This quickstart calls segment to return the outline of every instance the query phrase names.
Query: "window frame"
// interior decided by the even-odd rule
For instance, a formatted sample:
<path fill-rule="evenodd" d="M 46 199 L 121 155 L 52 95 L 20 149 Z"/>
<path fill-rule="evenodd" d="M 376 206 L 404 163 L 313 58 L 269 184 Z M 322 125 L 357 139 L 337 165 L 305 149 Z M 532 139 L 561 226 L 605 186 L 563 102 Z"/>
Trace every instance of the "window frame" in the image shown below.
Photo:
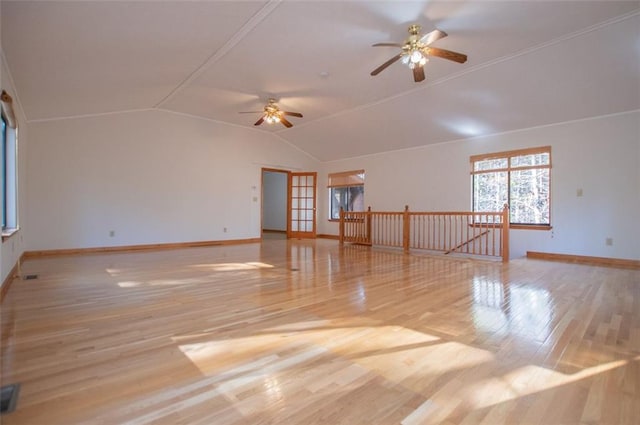
<path fill-rule="evenodd" d="M 333 218 L 333 199 L 334 189 L 349 189 L 356 187 L 362 188 L 362 195 L 364 200 L 364 190 L 365 170 L 355 170 L 331 173 L 328 174 L 328 183 L 327 187 L 329 190 L 328 197 L 329 202 L 328 215 L 329 215 L 328 220 L 334 222 L 339 221 L 339 217 Z M 363 212 L 364 210 L 364 201 L 363 203 Z M 347 209 L 346 211 L 352 211 Z"/>
<path fill-rule="evenodd" d="M 2 197 L 1 202 L 2 226 L 1 228 L 3 233 L 7 228 L 7 191 L 8 187 L 7 172 L 7 161 L 8 157 L 7 153 L 8 137 L 8 127 L 9 129 L 8 121 L 5 117 L 4 110 L 0 114 L 0 118 L 2 122 L 0 155 L 1 155 L 0 173 L 2 178 L 1 197 Z"/>
<path fill-rule="evenodd" d="M 0 146 L 1 164 L 2 187 L 0 188 L 2 198 L 0 208 L 2 208 L 2 241 L 5 241 L 19 230 L 18 203 L 18 127 L 12 104 L 12 98 L 2 89 L 0 114 L 2 118 L 3 127 L 2 132 L 2 146 Z"/>
<path fill-rule="evenodd" d="M 551 176 L 552 162 L 552 157 L 551 146 L 544 146 L 540 147 L 504 151 L 470 156 L 471 192 L 471 209 L 475 213 L 475 175 L 502 172 L 507 172 L 507 204 L 511 206 L 511 173 L 514 171 L 522 171 L 536 169 L 549 169 L 548 206 L 549 224 L 535 223 L 530 224 L 524 223 L 512 223 L 510 218 L 509 229 L 516 229 L 545 230 L 552 230 L 552 198 L 551 194 L 552 190 Z M 541 154 L 542 153 L 548 154 L 549 160 L 548 164 L 525 166 L 512 166 L 512 158 L 527 155 Z M 493 159 L 507 159 L 507 167 L 476 171 L 474 166 L 476 162 Z"/>

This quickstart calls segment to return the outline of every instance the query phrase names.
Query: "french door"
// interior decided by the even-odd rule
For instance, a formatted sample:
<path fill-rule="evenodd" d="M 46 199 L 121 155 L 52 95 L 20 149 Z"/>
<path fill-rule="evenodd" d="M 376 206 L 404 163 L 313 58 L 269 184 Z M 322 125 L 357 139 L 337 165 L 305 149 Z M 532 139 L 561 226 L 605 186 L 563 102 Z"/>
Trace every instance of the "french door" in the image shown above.
<path fill-rule="evenodd" d="M 289 175 L 288 216 L 287 235 L 290 238 L 316 238 L 316 194 L 317 172 L 291 172 Z"/>

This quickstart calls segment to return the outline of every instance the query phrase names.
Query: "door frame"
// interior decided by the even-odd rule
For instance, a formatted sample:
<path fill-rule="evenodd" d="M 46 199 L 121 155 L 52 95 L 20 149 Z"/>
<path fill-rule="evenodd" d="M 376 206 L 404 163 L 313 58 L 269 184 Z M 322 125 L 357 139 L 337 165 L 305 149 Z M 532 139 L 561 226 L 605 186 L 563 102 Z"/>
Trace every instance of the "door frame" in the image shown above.
<path fill-rule="evenodd" d="M 314 174 L 314 196 L 313 219 L 313 231 L 309 237 L 310 238 L 316 238 L 317 232 L 317 204 L 318 200 L 317 183 L 317 171 L 294 171 L 283 169 L 265 167 L 261 167 L 261 196 L 260 219 L 260 237 L 262 240 L 263 232 L 264 198 L 264 172 L 270 172 L 285 173 L 287 176 L 287 186 L 286 217 L 287 223 L 286 228 L 287 239 L 293 238 L 291 226 L 292 218 L 292 173 Z"/>
<path fill-rule="evenodd" d="M 261 188 L 260 221 L 260 237 L 262 238 L 263 234 L 263 230 L 264 224 L 263 220 L 264 218 L 264 202 L 265 198 L 264 189 L 265 185 L 264 182 L 265 172 L 280 173 L 285 174 L 287 178 L 286 193 L 286 203 L 284 207 L 286 212 L 286 228 L 284 232 L 287 234 L 287 238 L 289 237 L 290 217 L 289 203 L 290 193 L 290 189 L 289 185 L 290 179 L 290 175 L 291 171 L 283 169 L 279 169 L 266 167 L 261 167 Z"/>

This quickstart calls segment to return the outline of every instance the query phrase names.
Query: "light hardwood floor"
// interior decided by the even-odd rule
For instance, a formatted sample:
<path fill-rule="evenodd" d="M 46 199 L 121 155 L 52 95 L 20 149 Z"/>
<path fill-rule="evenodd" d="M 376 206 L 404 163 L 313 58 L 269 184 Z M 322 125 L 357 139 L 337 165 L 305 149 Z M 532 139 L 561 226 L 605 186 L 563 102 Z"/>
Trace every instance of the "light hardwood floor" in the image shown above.
<path fill-rule="evenodd" d="M 99 254 L 26 260 L 21 273 L 40 275 L 37 280 L 15 280 L 2 305 L 2 385 L 18 382 L 22 385 L 16 412 L 0 417 L 2 424 L 401 424 L 640 424 L 640 271 L 595 267 L 521 259 L 506 263 L 414 255 L 355 246 L 340 247 L 335 240 L 305 241 L 268 240 L 264 243 L 126 254 Z"/>

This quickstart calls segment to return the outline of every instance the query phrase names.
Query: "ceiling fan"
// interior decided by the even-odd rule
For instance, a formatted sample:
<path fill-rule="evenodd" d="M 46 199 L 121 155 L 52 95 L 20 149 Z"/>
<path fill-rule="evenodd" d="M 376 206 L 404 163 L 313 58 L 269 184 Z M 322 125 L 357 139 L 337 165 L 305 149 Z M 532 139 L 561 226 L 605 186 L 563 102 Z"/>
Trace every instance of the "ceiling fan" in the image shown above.
<path fill-rule="evenodd" d="M 258 126 L 259 125 L 266 121 L 269 124 L 274 124 L 279 122 L 288 128 L 292 127 L 294 125 L 284 117 L 285 115 L 303 118 L 302 113 L 285 111 L 280 110 L 276 103 L 276 99 L 270 98 L 265 106 L 262 111 L 251 111 L 239 112 L 242 113 L 258 113 L 262 112 L 263 115 L 254 125 Z"/>
<path fill-rule="evenodd" d="M 425 76 L 423 67 L 428 60 L 427 56 L 435 56 L 461 63 L 466 62 L 467 56 L 463 54 L 429 46 L 434 42 L 447 36 L 446 32 L 436 29 L 424 35 L 420 35 L 421 26 L 414 24 L 408 27 L 408 31 L 410 35 L 403 44 L 397 43 L 381 43 L 373 44 L 373 47 L 383 46 L 390 47 L 399 47 L 403 50 L 398 54 L 371 72 L 372 77 L 376 75 L 392 64 L 401 59 L 403 63 L 413 70 L 414 81 L 419 82 L 424 80 Z"/>

